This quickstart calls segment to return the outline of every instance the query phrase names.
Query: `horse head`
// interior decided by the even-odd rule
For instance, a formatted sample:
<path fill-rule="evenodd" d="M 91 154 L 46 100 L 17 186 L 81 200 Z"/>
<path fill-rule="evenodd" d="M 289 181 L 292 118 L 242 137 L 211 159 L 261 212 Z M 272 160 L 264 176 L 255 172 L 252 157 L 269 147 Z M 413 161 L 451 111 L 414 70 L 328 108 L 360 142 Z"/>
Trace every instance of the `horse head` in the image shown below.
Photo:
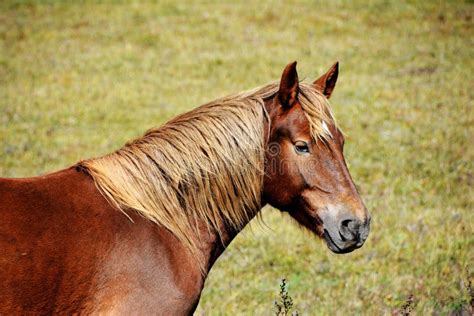
<path fill-rule="evenodd" d="M 303 84 L 299 82 L 295 62 L 286 66 L 281 78 L 278 92 L 265 103 L 270 122 L 267 134 L 263 196 L 265 202 L 289 214 L 299 223 L 324 239 L 331 250 L 336 253 L 347 253 L 362 246 L 368 236 L 370 225 L 370 216 L 349 173 L 343 154 L 344 136 L 336 124 L 327 102 L 335 86 L 338 74 L 338 63 L 332 66 L 329 71 L 311 84 Z"/>

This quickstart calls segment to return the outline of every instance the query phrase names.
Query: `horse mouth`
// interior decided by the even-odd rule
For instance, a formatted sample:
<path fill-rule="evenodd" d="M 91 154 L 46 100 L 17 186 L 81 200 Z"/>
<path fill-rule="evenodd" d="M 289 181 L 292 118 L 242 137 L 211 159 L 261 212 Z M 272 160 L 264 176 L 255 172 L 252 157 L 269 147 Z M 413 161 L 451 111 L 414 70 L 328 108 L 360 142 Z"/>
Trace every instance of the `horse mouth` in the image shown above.
<path fill-rule="evenodd" d="M 301 224 L 314 233 L 325 240 L 328 248 L 333 252 L 337 254 L 343 254 L 351 252 L 361 247 L 364 242 L 360 242 L 357 240 L 346 240 L 337 229 L 333 229 L 335 224 L 330 221 L 325 222 L 319 215 L 320 212 L 315 208 L 304 198 L 302 200 L 302 211 L 289 211 L 290 214 Z M 333 235 L 330 234 L 332 230 Z"/>
<path fill-rule="evenodd" d="M 324 228 L 323 237 L 326 242 L 329 249 L 333 252 L 337 254 L 343 254 L 351 252 L 356 249 L 361 247 L 354 243 L 353 243 L 348 246 L 346 246 L 346 244 L 342 245 L 338 245 L 338 243 L 334 241 L 329 232 L 325 229 Z"/>

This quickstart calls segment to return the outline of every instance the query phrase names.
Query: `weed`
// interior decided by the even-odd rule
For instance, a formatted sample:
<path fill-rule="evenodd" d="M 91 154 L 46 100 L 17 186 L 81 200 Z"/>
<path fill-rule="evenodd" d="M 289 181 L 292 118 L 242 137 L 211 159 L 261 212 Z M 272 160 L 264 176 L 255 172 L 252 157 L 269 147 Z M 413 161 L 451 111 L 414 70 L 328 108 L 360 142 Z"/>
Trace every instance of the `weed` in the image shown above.
<path fill-rule="evenodd" d="M 466 267 L 466 282 L 465 287 L 468 295 L 469 303 L 468 301 L 467 311 L 468 311 L 470 315 L 474 315 L 474 290 L 472 286 L 472 278 L 469 269 L 469 267 Z"/>
<path fill-rule="evenodd" d="M 410 294 L 407 298 L 405 302 L 399 310 L 394 313 L 394 315 L 409 316 L 413 310 L 414 304 L 414 295 L 412 294 Z"/>
<path fill-rule="evenodd" d="M 289 294 L 287 288 L 286 279 L 282 279 L 280 285 L 279 297 L 279 301 L 275 301 L 274 304 L 276 311 L 276 316 L 284 316 L 291 315 L 296 316 L 299 314 L 296 310 L 292 312 L 294 306 L 293 305 L 293 300 Z"/>

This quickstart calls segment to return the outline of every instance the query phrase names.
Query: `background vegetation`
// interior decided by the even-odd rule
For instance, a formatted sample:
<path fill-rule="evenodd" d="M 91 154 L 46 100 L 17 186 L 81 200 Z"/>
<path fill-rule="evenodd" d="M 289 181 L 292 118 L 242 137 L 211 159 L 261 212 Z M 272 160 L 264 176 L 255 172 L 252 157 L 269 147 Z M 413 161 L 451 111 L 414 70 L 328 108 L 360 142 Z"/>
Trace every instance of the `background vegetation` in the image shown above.
<path fill-rule="evenodd" d="M 324 244 L 294 225 L 289 218 L 270 208 L 263 210 L 266 226 L 255 223 L 240 235 L 216 264 L 209 277 L 197 313 L 206 315 L 271 314 L 281 278 L 286 277 L 296 310 L 302 315 L 388 314 L 413 293 L 414 313 L 421 315 L 460 311 L 467 301 L 465 268 L 474 263 L 474 173 L 473 4 L 459 1 L 335 1 L 322 2 L 221 2 L 193 5 L 171 1 L 158 4 L 122 3 L 58 2 L 2 1 L 0 5 L 0 175 L 6 177 L 33 176 L 66 167 L 81 159 L 108 153 L 144 131 L 202 103 L 230 93 L 248 89 L 278 79 L 284 66 L 297 59 L 300 77 L 312 81 L 338 59 L 341 64 L 340 78 L 332 99 L 334 111 L 347 136 L 346 157 L 353 175 L 373 216 L 372 231 L 365 246 L 356 252 L 342 256 L 331 253 Z"/>

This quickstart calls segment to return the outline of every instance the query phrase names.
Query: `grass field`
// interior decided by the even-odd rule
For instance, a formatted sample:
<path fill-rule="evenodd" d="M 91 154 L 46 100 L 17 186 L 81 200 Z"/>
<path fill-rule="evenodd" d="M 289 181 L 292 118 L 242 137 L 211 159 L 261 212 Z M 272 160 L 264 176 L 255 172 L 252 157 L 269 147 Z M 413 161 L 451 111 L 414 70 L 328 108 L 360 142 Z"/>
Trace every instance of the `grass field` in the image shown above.
<path fill-rule="evenodd" d="M 414 295 L 414 312 L 418 315 L 459 313 L 468 303 L 466 267 L 474 272 L 474 50 L 473 3 L 457 1 L 333 1 L 309 3 L 271 2 L 222 2 L 188 5 L 171 2 L 159 4 L 108 4 L 13 1 L 1 1 L 0 6 L 0 177 L 17 177 L 41 174 L 66 167 L 81 159 L 104 154 L 118 148 L 128 140 L 184 111 L 223 95 L 251 88 L 278 79 L 284 66 L 297 59 L 300 77 L 312 81 L 338 59 L 341 65 L 339 80 L 331 101 L 338 121 L 347 135 L 345 153 L 352 174 L 372 215 L 372 231 L 364 247 L 353 253 L 341 256 L 331 253 L 323 243 L 300 229 L 278 211 L 270 208 L 263 210 L 267 227 L 254 223 L 240 235 L 219 260 L 210 274 L 197 313 L 205 315 L 272 315 L 281 277 L 287 279 L 291 296 L 300 315 L 388 314 L 401 306 L 410 293 Z"/>

